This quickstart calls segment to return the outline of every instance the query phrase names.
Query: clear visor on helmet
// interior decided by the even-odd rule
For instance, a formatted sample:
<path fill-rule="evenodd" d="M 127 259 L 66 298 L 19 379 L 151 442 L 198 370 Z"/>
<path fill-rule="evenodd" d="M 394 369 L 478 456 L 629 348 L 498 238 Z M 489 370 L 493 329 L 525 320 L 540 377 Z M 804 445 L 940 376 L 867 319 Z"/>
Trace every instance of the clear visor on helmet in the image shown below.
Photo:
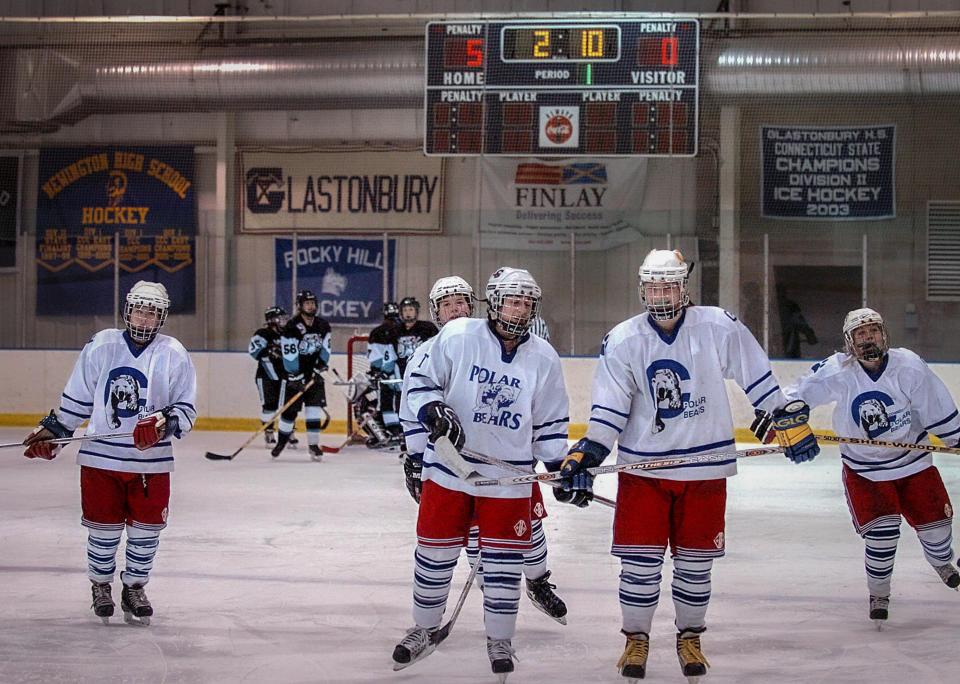
<path fill-rule="evenodd" d="M 157 306 L 152 302 L 141 299 L 128 299 L 124 308 L 123 319 L 129 335 L 136 343 L 148 343 L 155 337 L 166 320 L 167 314 L 167 308 Z"/>
<path fill-rule="evenodd" d="M 650 281 L 639 280 L 638 288 L 641 301 L 654 320 L 670 320 L 679 316 L 689 301 L 683 281 L 679 280 L 663 281 L 664 280 Z"/>

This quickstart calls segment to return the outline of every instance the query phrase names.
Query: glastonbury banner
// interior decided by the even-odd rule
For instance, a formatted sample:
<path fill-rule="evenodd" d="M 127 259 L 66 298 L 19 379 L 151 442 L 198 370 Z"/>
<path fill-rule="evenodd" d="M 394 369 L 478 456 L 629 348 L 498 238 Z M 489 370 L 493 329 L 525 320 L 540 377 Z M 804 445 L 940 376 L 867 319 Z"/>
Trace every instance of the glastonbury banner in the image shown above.
<path fill-rule="evenodd" d="M 296 254 L 297 290 L 312 290 L 317 295 L 319 315 L 331 324 L 376 326 L 382 319 L 384 268 L 387 268 L 388 300 L 393 300 L 396 253 L 396 240 L 388 239 L 388 254 L 385 259 L 383 239 L 298 239 Z M 292 239 L 278 238 L 275 242 L 275 302 L 287 302 L 291 294 L 294 257 Z"/>
<path fill-rule="evenodd" d="M 119 236 L 119 281 L 121 296 L 138 280 L 159 281 L 169 290 L 172 313 L 192 313 L 195 309 L 196 214 L 194 184 L 194 153 L 192 147 L 101 147 L 41 149 L 40 153 L 36 251 L 37 275 L 37 315 L 62 315 L 67 312 L 97 315 L 112 315 L 114 308 L 114 234 Z"/>
<path fill-rule="evenodd" d="M 324 232 L 340 234 L 403 233 L 442 233 L 443 195 L 443 159 L 426 157 L 420 152 L 389 151 L 381 152 L 285 152 L 243 152 L 241 156 L 243 204 L 241 214 L 243 232 Z"/>
<path fill-rule="evenodd" d="M 894 176 L 896 127 L 892 125 L 846 127 L 761 126 L 762 150 L 762 216 L 768 218 L 837 221 L 888 219 L 896 217 Z"/>
<path fill-rule="evenodd" d="M 554 250 L 568 249 L 573 238 L 577 249 L 604 250 L 634 241 L 640 237 L 670 232 L 668 226 L 681 226 L 688 214 L 692 222 L 695 210 L 691 203 L 695 193 L 683 186 L 695 181 L 695 166 L 687 160 L 661 160 L 635 157 L 626 159 L 576 159 L 548 162 L 530 159 L 486 158 L 481 159 L 482 179 L 480 233 L 483 248 Z"/>

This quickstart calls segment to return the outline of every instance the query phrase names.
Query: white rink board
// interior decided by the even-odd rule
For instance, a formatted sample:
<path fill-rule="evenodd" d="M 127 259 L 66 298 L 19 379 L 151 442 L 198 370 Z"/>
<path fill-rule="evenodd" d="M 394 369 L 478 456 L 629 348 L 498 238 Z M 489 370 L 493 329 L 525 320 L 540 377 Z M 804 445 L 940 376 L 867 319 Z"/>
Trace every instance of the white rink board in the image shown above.
<path fill-rule="evenodd" d="M 156 612 L 150 628 L 131 627 L 116 617 L 107 628 L 91 613 L 74 444 L 51 463 L 30 461 L 7 449 L 0 469 L 0 682 L 219 682 L 454 683 L 493 682 L 485 651 L 480 592 L 473 591 L 451 636 L 437 652 L 408 670 L 391 672 L 391 649 L 410 625 L 415 506 L 403 486 L 402 470 L 395 456 L 352 446 L 318 464 L 310 463 L 304 449 L 286 453 L 274 463 L 259 443 L 230 462 L 210 462 L 201 455 L 208 450 L 230 453 L 247 437 L 242 433 L 197 432 L 178 444 L 169 529 L 164 531 L 148 591 Z M 950 646 L 960 627 L 960 594 L 947 589 L 923 559 L 914 532 L 904 526 L 893 583 L 890 621 L 882 633 L 868 619 L 861 542 L 852 529 L 841 489 L 837 449 L 828 446 L 812 464 L 794 465 L 777 455 L 744 460 L 739 475 L 729 480 L 726 558 L 717 560 L 704 650 L 712 666 L 704 683 L 831 682 L 911 683 L 951 681 L 960 669 L 960 652 Z M 614 667 L 623 649 L 617 595 L 618 561 L 609 554 L 611 510 L 595 505 L 583 510 L 558 504 L 545 492 L 550 517 L 545 520 L 552 580 L 569 607 L 569 625 L 559 626 L 522 599 L 515 645 L 520 661 L 510 683 L 624 682 Z M 665 569 L 661 602 L 654 625 L 647 682 L 682 682 L 676 659 L 669 569 Z M 936 456 L 948 490 L 960 499 L 960 458 Z M 3 442 L 21 439 L 24 429 L 0 428 Z M 612 497 L 615 478 L 602 476 L 597 490 Z M 463 560 L 454 578 L 454 596 L 467 576 Z"/>

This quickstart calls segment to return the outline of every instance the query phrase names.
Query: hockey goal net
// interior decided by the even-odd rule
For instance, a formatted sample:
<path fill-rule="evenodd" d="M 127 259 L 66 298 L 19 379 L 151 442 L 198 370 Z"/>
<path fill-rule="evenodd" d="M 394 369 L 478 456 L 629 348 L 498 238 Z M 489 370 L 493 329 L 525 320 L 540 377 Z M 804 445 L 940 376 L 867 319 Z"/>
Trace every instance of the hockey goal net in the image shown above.
<path fill-rule="evenodd" d="M 351 379 L 358 373 L 365 373 L 369 368 L 369 362 L 367 354 L 368 348 L 368 336 L 354 336 L 349 339 L 347 345 L 347 380 Z M 349 403 L 347 405 L 347 434 L 351 436 L 357 428 L 354 418 L 352 409 Z"/>

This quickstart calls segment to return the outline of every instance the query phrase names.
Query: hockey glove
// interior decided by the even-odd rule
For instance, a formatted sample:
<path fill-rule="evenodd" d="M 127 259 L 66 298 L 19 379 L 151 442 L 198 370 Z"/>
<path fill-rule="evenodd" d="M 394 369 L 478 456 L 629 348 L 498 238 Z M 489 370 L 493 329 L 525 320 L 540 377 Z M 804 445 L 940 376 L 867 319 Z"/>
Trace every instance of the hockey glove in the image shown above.
<path fill-rule="evenodd" d="M 755 409 L 755 418 L 749 429 L 759 441 L 764 444 L 768 444 L 773 442 L 776 436 L 776 432 L 772 425 L 772 415 L 761 409 Z"/>
<path fill-rule="evenodd" d="M 49 440 L 73 436 L 73 431 L 60 423 L 52 409 L 48 416 L 44 417 L 37 426 L 22 443 L 28 447 L 23 454 L 28 458 L 40 458 L 46 460 L 51 460 L 55 458 L 60 449 L 60 445 L 50 443 Z"/>
<path fill-rule="evenodd" d="M 580 507 L 586 507 L 593 498 L 593 475 L 586 469 L 600 465 L 609 453 L 609 449 L 598 443 L 583 437 L 570 450 L 567 456 L 560 465 L 559 471 L 561 475 L 561 488 L 554 488 L 554 495 L 557 500 L 563 503 L 567 503 Z"/>
<path fill-rule="evenodd" d="M 813 460 L 820 450 L 815 437 L 808 423 L 810 412 L 810 407 L 800 399 L 789 403 L 781 409 L 775 410 L 772 416 L 772 421 L 778 443 L 784 450 L 785 456 L 795 463 L 800 463 Z"/>
<path fill-rule="evenodd" d="M 418 418 L 430 431 L 429 440 L 434 443 L 440 436 L 446 436 L 458 451 L 463 447 L 465 440 L 465 435 L 458 417 L 451 407 L 440 401 L 434 401 L 425 405 L 420 409 Z"/>
<path fill-rule="evenodd" d="M 141 451 L 150 448 L 169 435 L 180 436 L 178 417 L 168 407 L 160 411 L 155 412 L 139 420 L 134 428 L 133 435 L 134 445 Z"/>
<path fill-rule="evenodd" d="M 403 465 L 406 488 L 415 502 L 420 503 L 422 488 L 422 460 L 406 452 L 403 456 Z"/>

